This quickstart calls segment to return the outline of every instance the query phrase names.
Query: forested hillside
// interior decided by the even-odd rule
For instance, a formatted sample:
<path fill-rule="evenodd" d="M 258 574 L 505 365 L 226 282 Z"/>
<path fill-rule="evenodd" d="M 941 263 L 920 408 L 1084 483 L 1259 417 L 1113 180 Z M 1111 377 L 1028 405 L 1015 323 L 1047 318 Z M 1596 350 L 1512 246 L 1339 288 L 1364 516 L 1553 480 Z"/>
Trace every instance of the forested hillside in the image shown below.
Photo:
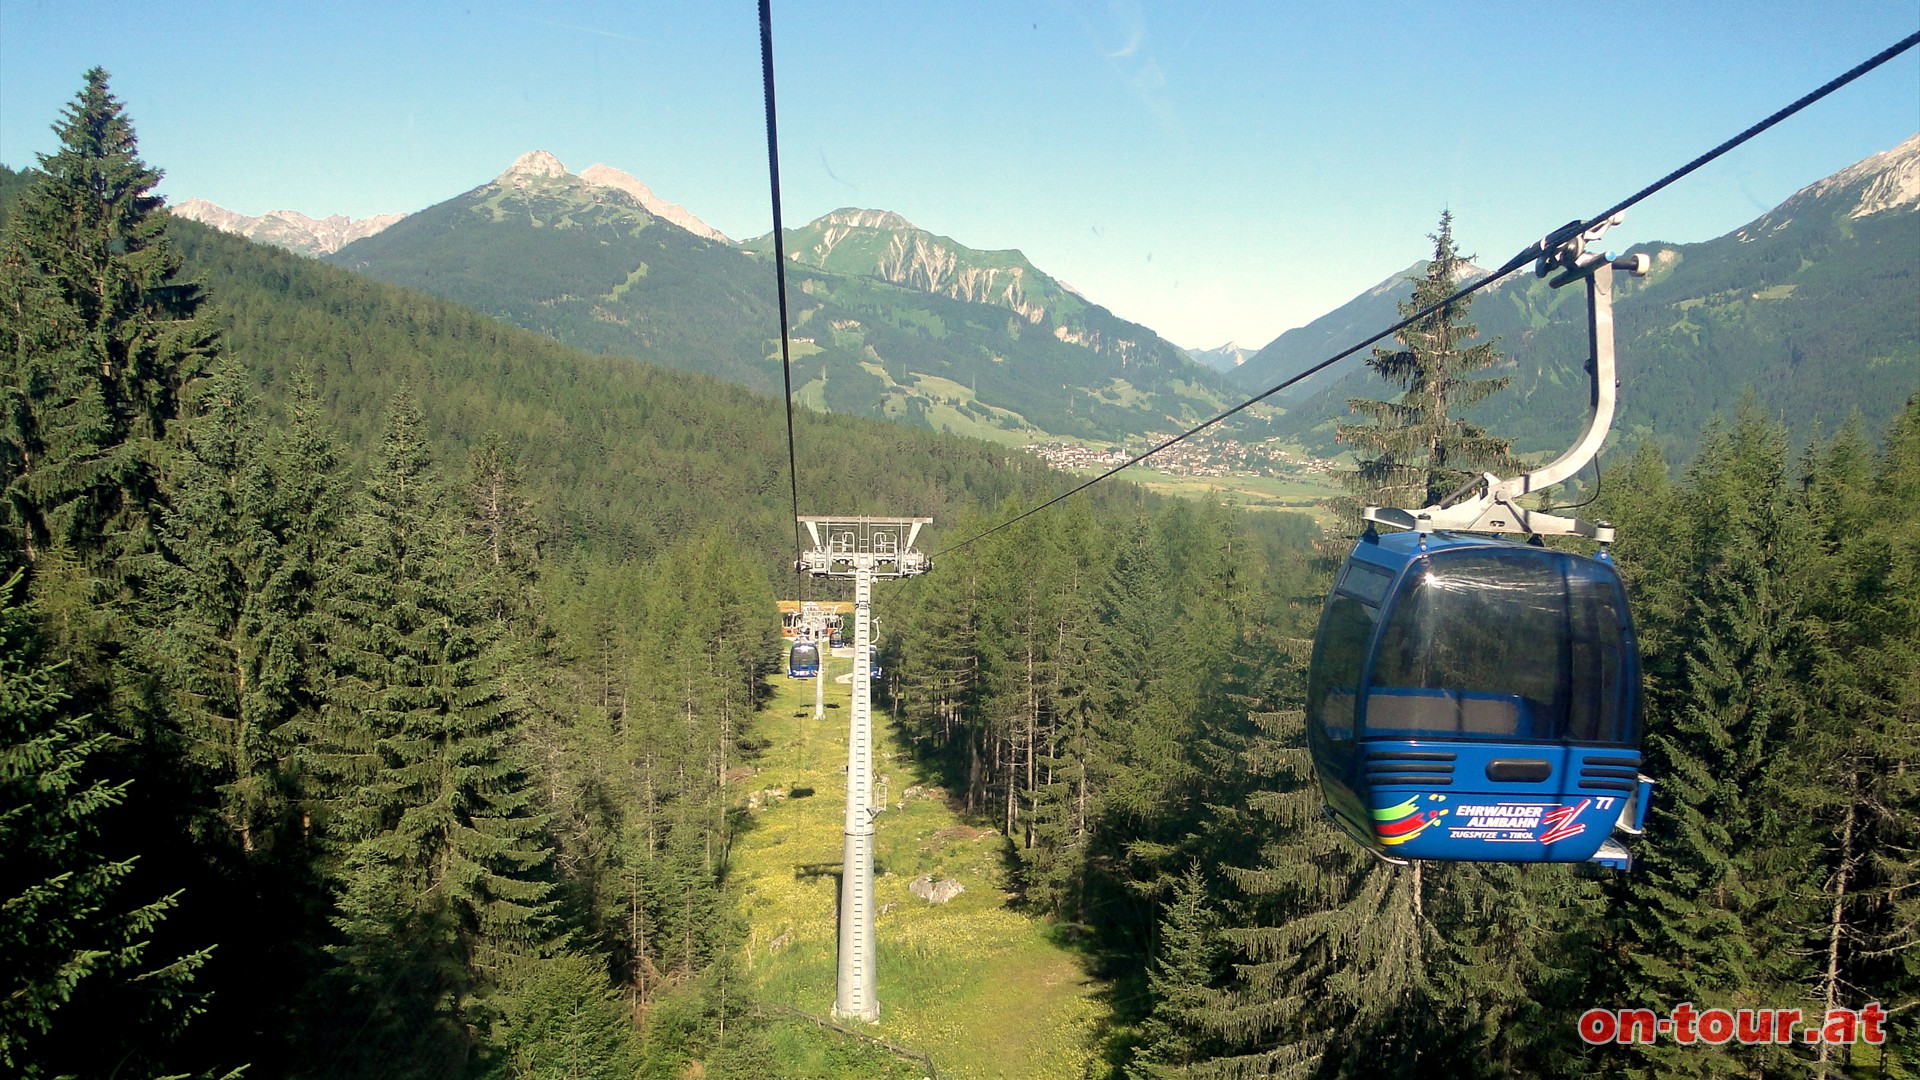
<path fill-rule="evenodd" d="M 456 463 L 489 435 L 516 459 L 550 544 L 617 557 L 649 556 L 677 535 L 723 519 L 738 532 L 739 546 L 774 565 L 791 544 L 783 414 L 776 402 L 716 379 L 582 353 L 461 307 L 187 222 L 171 221 L 166 234 L 184 259 L 183 277 L 200 280 L 214 303 L 209 316 L 265 401 L 285 407 L 297 376 L 305 373 L 350 462 L 370 461 L 389 400 L 406 387 L 424 404 L 427 437 L 442 458 Z M 795 414 L 803 454 L 802 501 L 839 510 L 947 515 L 962 505 L 994 505 L 1011 496 L 1052 490 L 1046 472 L 1024 456 L 907 427 L 802 411 Z M 33 175 L 0 167 L 0 222 Z"/>
<path fill-rule="evenodd" d="M 1451 1077 L 1897 1075 L 1914 1064 L 1912 1006 L 1920 1000 L 1920 859 L 1920 515 L 1909 499 L 1920 469 L 1920 397 L 1910 397 L 1878 438 L 1857 419 L 1802 453 L 1752 399 L 1698 433 L 1699 453 L 1677 483 L 1654 445 L 1604 473 L 1593 515 L 1616 524 L 1645 666 L 1644 771 L 1658 782 L 1631 874 L 1605 874 L 1584 866 L 1378 862 L 1325 822 L 1301 716 L 1310 637 L 1343 540 L 1281 550 L 1247 592 L 1232 522 L 1177 514 L 1106 536 L 1069 509 L 987 538 L 979 561 L 917 582 L 916 615 L 892 665 L 903 723 L 947 767 L 950 784 L 1014 846 L 1028 901 L 1088 934 L 1138 1012 L 1124 1042 L 1130 1076 Z M 1470 449 L 1498 457 L 1505 443 L 1446 411 L 1499 390 L 1502 380 L 1467 377 L 1496 363 L 1459 307 L 1418 321 L 1377 364 L 1376 400 L 1424 379 L 1399 408 L 1372 408 L 1342 435 L 1364 458 L 1350 478 L 1356 494 L 1410 488 L 1427 499 L 1457 486 Z M 1695 1009 L 1795 1008 L 1817 1025 L 1832 1009 L 1876 1007 L 1892 1019 L 1884 1048 L 1850 1035 L 1765 1046 L 1663 1037 L 1641 1045 L 1590 1045 L 1575 1023 L 1589 1008 L 1644 1008 L 1663 1016 L 1683 1002 Z M 1432 270 L 1408 310 L 1452 294 L 1459 265 L 1444 215 Z"/>
<path fill-rule="evenodd" d="M 891 661 L 903 723 L 947 769 L 948 783 L 1013 844 L 1028 901 L 1087 934 L 1137 1013 L 1129 1075 L 1338 1077 L 1791 1076 L 1823 1063 L 1832 1075 L 1896 1075 L 1914 1067 L 1920 804 L 1920 518 L 1909 498 L 1920 470 L 1920 401 L 1912 400 L 1879 441 L 1855 423 L 1802 457 L 1790 452 L 1785 430 L 1751 406 L 1705 430 L 1695 462 L 1676 483 L 1653 448 L 1608 471 L 1597 513 L 1618 524 L 1646 665 L 1646 772 L 1659 781 L 1633 873 L 1607 876 L 1581 867 L 1378 863 L 1324 821 L 1300 718 L 1307 646 L 1334 563 L 1293 553 L 1256 585 L 1244 577 L 1231 522 L 1180 513 L 1110 534 L 1071 510 L 988 539 L 992 549 L 914 584 L 914 616 Z M 1648 1008 L 1661 1015 L 1683 1001 L 1699 1009 L 1761 1005 L 1803 1009 L 1809 1018 L 1877 1002 L 1896 1016 L 1886 1052 L 1863 1046 L 1585 1045 L 1574 1022 L 1587 1008 Z"/>
<path fill-rule="evenodd" d="M 928 278 L 927 259 L 958 281 L 975 281 L 981 268 L 950 265 L 962 250 L 974 262 L 983 255 L 948 244 L 912 266 L 849 258 L 911 235 L 938 241 L 900 222 L 898 230 L 859 224 L 860 238 L 833 258 L 806 256 L 828 218 L 792 235 L 793 382 L 800 401 L 818 410 L 878 417 L 1020 445 L 1032 438 L 1114 439 L 1189 425 L 1219 410 L 1227 395 L 1223 382 L 1157 336 L 1063 290 L 1014 253 L 987 253 L 1020 263 L 1012 289 L 955 288 L 946 277 Z M 379 279 L 433 293 L 593 352 L 643 359 L 773 393 L 782 386 L 772 267 L 763 258 L 681 229 L 652 215 L 629 193 L 575 176 L 548 155 L 527 154 L 495 181 L 415 214 L 334 254 L 329 260 Z"/>
<path fill-rule="evenodd" d="M 10 583 L 0 635 L 9 696 L 0 796 L 9 897 L 0 925 L 14 980 L 0 1015 L 0 1055 L 28 1076 L 190 1073 L 308 1076 L 678 1075 L 695 1060 L 717 1075 L 764 1075 L 765 1043 L 728 989 L 733 928 L 723 879 L 734 812 L 729 775 L 758 751 L 753 716 L 777 653 L 774 589 L 792 587 L 782 408 L 717 380 L 579 352 L 447 303 L 167 217 L 118 104 L 97 72 L 60 127 L 66 147 L 38 173 L 0 172 L 6 248 L 0 310 L 13 407 L 5 434 Z M 955 531 L 1058 488 L 1061 479 L 1018 455 L 893 424 L 800 414 L 801 492 L 808 509 L 930 514 Z M 1086 503 L 1106 529 L 1179 511 L 1117 486 Z"/>

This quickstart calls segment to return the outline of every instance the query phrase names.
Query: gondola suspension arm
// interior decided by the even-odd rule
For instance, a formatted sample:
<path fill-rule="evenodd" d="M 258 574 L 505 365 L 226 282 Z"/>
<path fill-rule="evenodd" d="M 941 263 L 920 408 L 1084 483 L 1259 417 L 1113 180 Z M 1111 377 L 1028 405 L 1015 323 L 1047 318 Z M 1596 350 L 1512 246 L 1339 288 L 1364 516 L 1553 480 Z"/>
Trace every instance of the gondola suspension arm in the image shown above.
<path fill-rule="evenodd" d="M 1370 506 L 1363 511 L 1365 520 L 1426 533 L 1441 529 L 1471 532 L 1514 532 L 1541 535 L 1580 535 L 1610 544 L 1614 531 L 1611 525 L 1526 509 L 1517 502 L 1522 496 L 1563 482 L 1584 468 L 1598 453 L 1612 424 L 1617 395 L 1612 304 L 1614 270 L 1645 276 L 1651 264 L 1644 253 L 1619 258 L 1587 249 L 1622 217 L 1616 215 L 1559 243 L 1536 261 L 1536 276 L 1558 273 L 1548 284 L 1555 289 L 1584 279 L 1588 300 L 1590 398 L 1586 428 L 1574 444 L 1551 462 L 1521 475 L 1505 479 L 1487 472 L 1439 503 L 1416 510 Z"/>

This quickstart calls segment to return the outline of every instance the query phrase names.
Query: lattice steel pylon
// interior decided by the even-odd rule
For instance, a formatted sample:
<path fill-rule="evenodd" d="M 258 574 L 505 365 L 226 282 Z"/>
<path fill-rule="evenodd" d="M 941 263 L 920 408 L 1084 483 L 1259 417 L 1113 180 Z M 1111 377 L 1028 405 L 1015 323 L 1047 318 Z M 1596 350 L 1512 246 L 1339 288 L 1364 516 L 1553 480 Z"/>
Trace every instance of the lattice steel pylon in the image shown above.
<path fill-rule="evenodd" d="M 833 1018 L 877 1022 L 880 1010 L 876 994 L 873 864 L 875 810 L 871 803 L 872 783 L 870 668 L 871 590 L 873 579 L 904 577 L 929 571 L 932 561 L 912 546 L 920 530 L 931 518 L 800 516 L 814 545 L 800 557 L 798 568 L 817 577 L 851 577 L 855 583 L 854 654 L 841 891 L 836 999 L 832 1011 Z"/>

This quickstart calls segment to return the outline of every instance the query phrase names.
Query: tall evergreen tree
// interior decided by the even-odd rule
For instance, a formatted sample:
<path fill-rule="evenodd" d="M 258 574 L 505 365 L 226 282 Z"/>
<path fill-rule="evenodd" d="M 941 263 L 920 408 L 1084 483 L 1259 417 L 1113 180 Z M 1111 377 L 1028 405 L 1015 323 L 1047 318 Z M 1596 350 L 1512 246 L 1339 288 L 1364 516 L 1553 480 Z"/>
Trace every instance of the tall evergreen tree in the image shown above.
<path fill-rule="evenodd" d="M 518 460 L 497 434 L 490 433 L 470 452 L 466 488 L 469 526 L 479 546 L 481 564 L 487 576 L 489 599 L 494 617 L 528 638 L 535 632 L 528 620 L 536 605 L 533 593 L 543 531 L 523 487 Z"/>
<path fill-rule="evenodd" d="M 167 556 L 158 582 L 162 665 L 175 698 L 174 711 L 202 768 L 219 786 L 220 817 L 244 853 L 251 855 L 261 846 L 288 804 L 281 764 L 288 756 L 280 728 L 299 709 L 300 653 L 294 627 L 308 598 L 291 591 L 282 537 L 290 521 L 310 511 L 281 502 L 263 427 L 244 370 L 228 360 L 214 377 L 199 384 L 200 413 L 187 424 L 173 504 L 163 514 L 161 531 Z"/>
<path fill-rule="evenodd" d="M 130 572 L 124 561 L 148 549 L 161 492 L 163 445 L 180 408 L 180 394 L 218 346 L 215 332 L 198 315 L 203 296 L 197 286 L 177 280 L 182 261 L 166 240 L 163 201 L 151 191 L 162 175 L 139 160 L 132 124 L 109 90 L 107 73 L 96 67 L 56 128 L 61 147 L 40 159 L 42 174 L 10 213 L 0 250 L 0 372 L 7 401 L 0 427 L 0 459 L 4 464 L 6 505 L 27 558 L 34 559 L 51 544 L 69 545 L 110 578 Z"/>
<path fill-rule="evenodd" d="M 1817 835 L 1820 901 L 1808 911 L 1818 962 L 1812 988 L 1817 1008 L 1828 1010 L 1876 1001 L 1893 1006 L 1894 1046 L 1906 1045 L 1899 1030 L 1920 985 L 1911 957 L 1920 947 L 1920 858 L 1920 738 L 1915 722 L 1920 693 L 1920 516 L 1914 472 L 1920 468 L 1920 399 L 1913 399 L 1889 431 L 1881 460 L 1876 462 L 1856 420 L 1812 457 L 1803 497 L 1820 553 L 1807 591 L 1812 657 L 1805 683 L 1810 713 L 1793 755 L 1806 769 L 1798 803 L 1824 826 Z M 1818 1065 L 1834 1069 L 1845 1062 L 1846 1048 L 1822 1045 L 1816 1055 Z"/>
<path fill-rule="evenodd" d="M 1228 867 L 1228 877 L 1245 893 L 1251 917 L 1221 932 L 1244 956 L 1237 984 L 1224 993 L 1206 1021 L 1221 1037 L 1225 1049 L 1199 1073 L 1211 1076 L 1338 1076 L 1417 1075 L 1432 1038 L 1432 986 L 1427 964 L 1438 946 L 1416 867 L 1385 867 L 1325 823 L 1306 745 L 1303 716 L 1290 712 L 1255 716 L 1256 730 L 1242 753 L 1265 789 L 1247 798 L 1247 814 L 1238 823 L 1255 846 L 1254 864 Z"/>
<path fill-rule="evenodd" d="M 1866 620 L 1871 649 L 1855 661 L 1862 669 L 1879 673 L 1867 688 L 1873 699 L 1872 722 L 1865 727 L 1859 803 L 1866 835 L 1858 841 L 1864 873 L 1855 890 L 1862 915 L 1845 976 L 1863 998 L 1884 1000 L 1894 1014 L 1890 1044 L 1900 1047 L 1901 1065 L 1912 1070 L 1920 1059 L 1920 937 L 1920 395 L 1910 399 L 1887 433 L 1874 476 L 1875 505 L 1905 511 L 1883 525 L 1888 572 Z"/>
<path fill-rule="evenodd" d="M 135 860 L 111 860 L 97 851 L 101 812 L 121 801 L 129 783 L 99 777 L 96 765 L 106 735 L 89 734 L 65 709 L 64 663 L 51 661 L 43 652 L 29 609 L 21 604 L 22 576 L 17 572 L 0 589 L 0 862 L 8 883 L 0 888 L 0 952 L 8 958 L 0 982 L 0 1061 L 11 1075 L 28 1077 L 103 1072 L 140 1050 L 135 1067 L 151 1067 L 163 1038 L 196 1010 L 188 991 L 193 972 L 206 961 L 206 950 L 161 964 L 148 956 L 153 929 L 177 901 L 172 896 L 128 907 L 126 882 Z"/>
<path fill-rule="evenodd" d="M 1591 1070 L 1580 1058 L 1585 1047 L 1568 1038 L 1565 1021 L 1596 1001 L 1602 984 L 1595 976 L 1593 958 L 1602 945 L 1603 892 L 1598 882 L 1573 867 L 1436 863 L 1423 866 L 1422 882 L 1429 894 L 1428 911 L 1437 931 L 1436 947 L 1429 960 L 1435 1037 L 1420 1065 L 1432 1074 L 1493 1079 L 1528 1077 L 1553 1078 Z"/>
<path fill-rule="evenodd" d="M 1349 409 L 1368 418 L 1368 423 L 1338 425 L 1338 440 L 1355 448 L 1357 468 L 1341 478 L 1353 495 L 1342 511 L 1354 523 L 1365 504 L 1414 508 L 1430 505 L 1450 495 L 1479 470 L 1504 471 L 1513 464 L 1508 440 L 1494 438 L 1456 413 L 1481 402 L 1507 385 L 1507 377 L 1471 378 L 1471 374 L 1494 366 L 1500 359 L 1493 342 L 1467 345 L 1479 330 L 1466 320 L 1473 298 L 1468 296 L 1435 311 L 1398 332 L 1399 349 L 1374 349 L 1366 363 L 1400 394 L 1391 400 L 1350 399 Z M 1432 257 L 1410 300 L 1400 304 L 1401 316 L 1408 317 L 1451 296 L 1461 286 L 1461 273 L 1470 260 L 1454 246 L 1451 212 L 1442 212 Z"/>
<path fill-rule="evenodd" d="M 339 954 L 360 993 L 360 1006 L 393 1037 L 410 1039 L 435 1028 L 447 1034 L 419 1052 L 424 1062 L 462 1058 L 459 1015 L 512 957 L 541 952 L 555 935 L 542 824 L 532 805 L 531 782 L 516 735 L 525 704 L 513 695 L 505 628 L 494 619 L 477 587 L 479 558 L 428 459 L 418 407 L 404 393 L 393 403 L 377 467 L 369 479 L 356 516 L 358 541 L 345 560 L 339 619 L 329 634 L 338 675 L 322 726 L 335 752 L 321 759 L 333 765 L 330 833 L 346 850 L 333 867 L 341 882 Z M 409 980 L 422 1023 L 382 1016 L 392 997 L 373 989 L 389 978 Z"/>
<path fill-rule="evenodd" d="M 1217 915 L 1200 869 L 1194 865 L 1176 879 L 1173 894 L 1161 922 L 1157 954 L 1148 979 L 1154 1002 L 1152 1013 L 1142 1027 L 1141 1045 L 1130 1067 L 1130 1074 L 1143 1078 L 1187 1075 L 1189 1067 L 1205 1060 L 1215 1040 L 1205 1024 L 1212 1007 L 1210 990 L 1218 974 L 1221 945 Z"/>
<path fill-rule="evenodd" d="M 180 729 L 171 713 L 153 634 L 157 581 L 165 574 L 156 536 L 168 498 L 167 473 L 183 392 L 219 346 L 197 287 L 179 280 L 180 260 L 166 240 L 167 216 L 152 189 L 161 176 L 139 160 L 133 127 L 96 68 L 55 129 L 60 145 L 8 214 L 0 245 L 0 470 L 9 550 L 26 564 L 48 646 L 69 660 L 68 688 L 88 730 L 113 736 L 97 746 L 100 772 L 130 781 L 124 799 L 96 807 L 97 849 L 114 861 L 140 856 L 128 887 L 145 890 L 146 911 L 164 911 L 183 890 L 188 903 L 167 920 L 147 919 L 155 951 L 204 957 L 220 874 L 196 843 L 207 817 L 202 776 L 188 765 Z M 144 988 L 95 981 L 81 991 L 100 1006 L 116 994 L 134 1016 Z"/>
<path fill-rule="evenodd" d="M 608 983 L 604 964 L 589 956 L 567 952 L 548 958 L 519 960 L 506 972 L 492 1038 L 499 1054 L 488 1074 L 501 1080 L 632 1080 L 636 1073 L 639 1046 L 630 1016 Z"/>
<path fill-rule="evenodd" d="M 1635 873 L 1615 892 L 1624 935 L 1626 1000 L 1724 1006 L 1759 989 L 1791 994 L 1809 972 L 1799 928 L 1807 926 L 1805 875 L 1809 834 L 1793 795 L 1803 764 L 1783 749 L 1794 744 L 1803 705 L 1805 591 L 1800 580 L 1809 550 L 1805 520 L 1787 498 L 1784 432 L 1749 408 L 1729 428 L 1710 432 L 1676 507 L 1686 523 L 1685 565 L 1666 581 L 1643 580 L 1644 592 L 1677 591 L 1682 600 L 1643 606 L 1642 617 L 1678 614 L 1681 624 L 1651 628 L 1665 655 L 1649 663 L 1646 770 L 1660 780 Z M 1710 1047 L 1658 1043 L 1635 1048 L 1665 1074 L 1701 1076 L 1741 1069 L 1737 1061 L 1775 1058 L 1786 1051 L 1763 1047 Z"/>

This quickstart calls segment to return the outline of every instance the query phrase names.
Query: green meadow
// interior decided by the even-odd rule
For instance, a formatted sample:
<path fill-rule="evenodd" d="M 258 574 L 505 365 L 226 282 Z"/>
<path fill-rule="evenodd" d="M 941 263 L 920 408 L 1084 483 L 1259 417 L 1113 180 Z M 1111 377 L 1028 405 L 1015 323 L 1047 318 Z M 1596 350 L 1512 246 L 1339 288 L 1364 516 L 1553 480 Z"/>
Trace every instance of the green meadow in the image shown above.
<path fill-rule="evenodd" d="M 1008 882 L 1006 841 L 989 827 L 967 822 L 906 752 L 883 709 L 875 708 L 875 798 L 886 806 L 875 824 L 879 1023 L 856 1026 L 873 1036 L 929 1055 L 941 1078 L 1077 1078 L 1100 1066 L 1098 1038 L 1110 1018 L 1098 983 L 1086 975 L 1080 955 L 1055 943 L 1046 923 L 1015 911 Z M 761 1003 L 827 1017 L 835 997 L 838 886 L 842 847 L 849 684 L 829 678 L 824 719 L 815 719 L 812 682 L 782 680 L 757 725 L 768 746 L 736 789 L 744 815 L 730 854 L 730 882 L 747 929 L 743 966 Z M 920 875 L 959 881 L 965 890 L 939 906 L 910 894 L 908 884 Z M 829 674 L 844 679 L 852 661 L 843 657 L 830 661 Z"/>

